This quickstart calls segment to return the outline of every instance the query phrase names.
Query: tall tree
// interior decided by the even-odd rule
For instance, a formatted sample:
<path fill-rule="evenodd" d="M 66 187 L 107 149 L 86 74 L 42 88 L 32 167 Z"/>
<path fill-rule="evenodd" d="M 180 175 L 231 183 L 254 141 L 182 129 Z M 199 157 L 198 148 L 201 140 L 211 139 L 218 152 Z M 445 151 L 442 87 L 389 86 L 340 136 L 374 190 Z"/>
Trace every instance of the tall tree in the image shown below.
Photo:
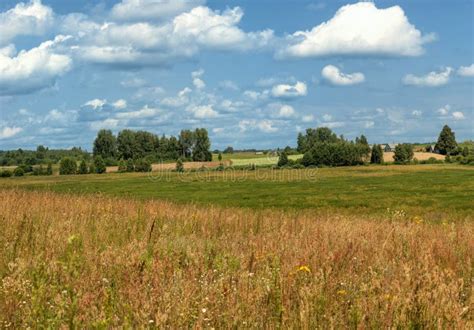
<path fill-rule="evenodd" d="M 371 151 L 371 158 L 370 162 L 373 164 L 382 164 L 383 162 L 383 151 L 380 145 L 378 145 L 374 144 Z"/>
<path fill-rule="evenodd" d="M 404 164 L 409 163 L 412 159 L 414 154 L 413 150 L 413 146 L 410 144 L 405 143 L 403 144 L 398 144 L 395 148 L 394 156 L 393 157 L 395 162 Z"/>
<path fill-rule="evenodd" d="M 212 155 L 210 151 L 210 147 L 211 147 L 209 138 L 207 130 L 203 128 L 197 128 L 194 133 L 195 137 L 195 145 L 193 149 L 193 161 L 212 161 Z"/>
<path fill-rule="evenodd" d="M 451 154 L 457 147 L 457 143 L 455 138 L 455 134 L 448 125 L 445 125 L 442 129 L 439 135 L 437 143 L 435 147 L 435 151 L 436 149 L 440 154 L 447 155 Z"/>
<path fill-rule="evenodd" d="M 99 155 L 103 158 L 115 158 L 117 153 L 117 146 L 116 139 L 111 130 L 101 129 L 98 133 L 93 146 L 93 156 L 99 156 Z"/>
<path fill-rule="evenodd" d="M 118 133 L 117 140 L 117 144 L 118 154 L 119 158 L 124 158 L 122 159 L 127 160 L 129 159 L 134 158 L 134 153 L 136 152 L 137 144 L 136 146 L 135 132 L 126 128 Z"/>
<path fill-rule="evenodd" d="M 186 158 L 190 158 L 192 154 L 192 150 L 195 143 L 195 133 L 190 130 L 182 130 L 180 133 L 179 137 L 179 141 L 181 148 L 181 154 L 180 156 L 186 159 Z"/>

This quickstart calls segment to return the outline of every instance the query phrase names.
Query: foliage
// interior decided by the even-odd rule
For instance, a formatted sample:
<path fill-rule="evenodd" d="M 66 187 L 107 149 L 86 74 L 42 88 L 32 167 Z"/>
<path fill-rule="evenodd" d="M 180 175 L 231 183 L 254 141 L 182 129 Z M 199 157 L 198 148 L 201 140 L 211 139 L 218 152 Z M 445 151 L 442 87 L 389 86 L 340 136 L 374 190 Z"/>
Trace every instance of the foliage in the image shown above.
<path fill-rule="evenodd" d="M 118 164 L 118 172 L 123 173 L 127 172 L 127 164 L 125 160 L 121 159 Z"/>
<path fill-rule="evenodd" d="M 445 125 L 442 129 L 439 135 L 438 140 L 435 147 L 435 150 L 444 155 L 450 154 L 455 151 L 457 147 L 457 143 L 455 138 L 455 134 L 448 125 Z"/>
<path fill-rule="evenodd" d="M 231 146 L 229 146 L 225 148 L 223 152 L 225 154 L 233 154 L 234 152 L 234 148 Z"/>
<path fill-rule="evenodd" d="M 88 174 L 88 167 L 86 161 L 83 159 L 80 163 L 78 171 L 78 174 Z"/>
<path fill-rule="evenodd" d="M 181 158 L 179 158 L 176 163 L 176 171 L 182 173 L 180 172 L 184 172 L 184 166 L 183 162 Z"/>
<path fill-rule="evenodd" d="M 375 164 L 382 164 L 384 160 L 383 155 L 383 151 L 381 145 L 375 144 L 374 144 L 371 151 L 371 158 L 370 163 Z"/>
<path fill-rule="evenodd" d="M 17 177 L 24 176 L 25 172 L 22 167 L 18 167 L 14 169 L 13 174 L 13 175 Z"/>
<path fill-rule="evenodd" d="M 126 163 L 126 172 L 134 172 L 135 170 L 134 163 L 132 159 L 128 159 Z"/>
<path fill-rule="evenodd" d="M 67 157 L 61 159 L 59 167 L 59 174 L 62 175 L 69 175 L 76 174 L 77 170 L 77 164 L 75 160 L 71 158 Z"/>
<path fill-rule="evenodd" d="M 76 159 L 89 159 L 89 154 L 80 148 L 75 147 L 69 150 L 57 149 L 56 150 L 47 148 L 43 146 L 38 146 L 36 150 L 25 150 L 21 149 L 5 151 L 0 151 L 0 166 L 10 166 L 29 165 L 29 166 L 42 164 L 44 165 L 51 162 L 58 163 L 63 157 L 68 157 Z"/>
<path fill-rule="evenodd" d="M 47 164 L 46 175 L 52 175 L 53 173 L 52 163 L 50 162 Z"/>
<path fill-rule="evenodd" d="M 94 173 L 101 174 L 106 173 L 106 165 L 104 159 L 99 155 L 98 155 L 94 157 Z"/>
<path fill-rule="evenodd" d="M 101 156 L 102 159 L 109 158 L 114 158 L 117 154 L 117 145 L 116 138 L 113 134 L 111 130 L 100 129 L 98 133 L 96 138 L 93 144 L 93 153 L 94 157 Z"/>
<path fill-rule="evenodd" d="M 4 170 L 0 171 L 0 177 L 4 178 L 11 177 L 13 175 L 12 171 L 8 170 Z"/>
<path fill-rule="evenodd" d="M 145 159 L 140 159 L 135 162 L 135 167 L 134 165 L 135 172 L 151 172 L 152 169 L 151 162 Z"/>
<path fill-rule="evenodd" d="M 284 151 L 280 153 L 279 159 L 277 165 L 278 167 L 282 167 L 288 165 L 289 161 L 288 162 L 288 157 L 286 153 Z"/>
<path fill-rule="evenodd" d="M 203 128 L 199 129 L 199 128 L 194 131 L 194 137 L 195 141 L 193 149 L 193 160 L 202 162 L 207 161 L 212 161 L 212 155 L 210 151 L 210 142 L 207 130 Z"/>
<path fill-rule="evenodd" d="M 403 144 L 399 144 L 395 147 L 394 156 L 393 156 L 395 163 L 404 164 L 406 164 L 410 162 L 413 158 L 414 153 L 413 150 L 413 146 L 410 144 L 405 143 Z"/>

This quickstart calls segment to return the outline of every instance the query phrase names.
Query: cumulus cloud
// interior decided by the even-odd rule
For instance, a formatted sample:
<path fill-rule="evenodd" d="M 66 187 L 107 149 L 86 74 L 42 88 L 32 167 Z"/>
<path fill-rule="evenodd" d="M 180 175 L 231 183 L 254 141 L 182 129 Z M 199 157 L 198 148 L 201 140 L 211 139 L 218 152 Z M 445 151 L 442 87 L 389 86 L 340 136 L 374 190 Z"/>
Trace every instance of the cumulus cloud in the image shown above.
<path fill-rule="evenodd" d="M 298 81 L 293 85 L 285 84 L 281 84 L 273 86 L 271 93 L 272 93 L 273 97 L 280 98 L 291 98 L 296 97 L 303 96 L 307 95 L 307 85 L 303 82 Z"/>
<path fill-rule="evenodd" d="M 42 5 L 41 0 L 33 0 L 28 3 L 20 2 L 13 8 L 5 12 L 0 13 L 0 45 L 8 43 L 16 37 L 23 35 L 41 35 L 53 24 L 54 16 L 52 9 L 50 7 Z"/>
<path fill-rule="evenodd" d="M 460 120 L 465 119 L 465 117 L 463 113 L 464 112 L 456 111 L 452 113 L 452 116 L 454 120 Z"/>
<path fill-rule="evenodd" d="M 442 107 L 437 110 L 437 113 L 443 116 L 444 116 L 448 115 L 451 109 L 451 107 L 449 104 Z"/>
<path fill-rule="evenodd" d="M 204 74 L 204 70 L 200 69 L 200 70 L 192 72 L 193 84 L 197 89 L 201 89 L 205 88 L 206 84 L 205 83 L 200 77 Z"/>
<path fill-rule="evenodd" d="M 14 127 L 16 126 L 10 127 L 7 126 L 0 129 L 0 139 L 5 139 L 10 138 L 16 135 L 22 131 L 23 129 L 19 127 Z"/>
<path fill-rule="evenodd" d="M 167 97 L 163 99 L 160 103 L 165 106 L 174 107 L 180 107 L 189 103 L 189 96 L 188 96 L 192 91 L 190 88 L 186 87 L 183 90 L 179 91 L 176 97 Z"/>
<path fill-rule="evenodd" d="M 111 14 L 112 17 L 120 20 L 145 20 L 149 19 L 154 20 L 171 17 L 205 3 L 205 0 L 123 0 L 112 7 Z"/>
<path fill-rule="evenodd" d="M 448 83 L 451 74 L 453 70 L 451 67 L 448 67 L 438 72 L 434 71 L 430 72 L 426 75 L 422 76 L 417 76 L 412 74 L 408 74 L 403 78 L 403 82 L 405 85 L 409 85 L 423 87 L 436 87 L 444 85 Z"/>
<path fill-rule="evenodd" d="M 193 113 L 194 117 L 198 119 L 205 119 L 214 118 L 218 116 L 218 112 L 214 110 L 212 105 L 193 105 L 186 108 L 189 112 Z"/>
<path fill-rule="evenodd" d="M 334 85 L 344 86 L 358 84 L 364 82 L 365 78 L 364 74 L 358 72 L 349 74 L 346 74 L 340 71 L 340 69 L 335 66 L 331 65 L 326 65 L 322 70 L 322 75 L 324 79 Z"/>
<path fill-rule="evenodd" d="M 412 115 L 413 117 L 417 117 L 418 118 L 422 116 L 422 111 L 418 110 L 414 110 L 413 112 L 412 110 Z"/>
<path fill-rule="evenodd" d="M 151 108 L 147 105 L 145 105 L 142 109 L 135 111 L 124 112 L 118 113 L 116 114 L 116 118 L 121 119 L 126 119 L 128 120 L 133 119 L 137 119 L 152 118 L 162 113 L 162 110 L 161 110 L 157 108 Z"/>
<path fill-rule="evenodd" d="M 114 129 L 118 127 L 119 125 L 119 120 L 114 118 L 110 118 L 100 121 L 95 121 L 91 123 L 89 125 L 92 130 L 96 131 L 102 129 Z"/>
<path fill-rule="evenodd" d="M 314 121 L 314 115 L 310 114 L 309 115 L 305 115 L 301 118 L 303 122 L 308 123 Z"/>
<path fill-rule="evenodd" d="M 0 52 L 0 95 L 22 94 L 28 93 L 54 85 L 56 78 L 69 71 L 72 65 L 72 61 L 69 56 L 56 53 L 54 49 L 56 45 L 68 39 L 67 37 L 61 35 L 52 40 L 44 42 L 37 47 L 29 50 L 21 50 L 16 56 L 11 46 L 8 51 L 4 50 Z"/>
<path fill-rule="evenodd" d="M 118 100 L 113 103 L 112 104 L 113 107 L 117 109 L 125 109 L 127 106 L 127 101 L 123 99 L 120 99 Z"/>
<path fill-rule="evenodd" d="M 246 120 L 241 120 L 238 125 L 241 132 L 245 132 L 245 131 L 258 129 L 262 132 L 267 133 L 273 133 L 278 131 L 278 130 L 274 125 L 273 121 L 264 119 L 265 120 L 254 120 L 244 119 Z"/>
<path fill-rule="evenodd" d="M 78 42 L 73 49 L 75 56 L 83 60 L 106 65 L 124 67 L 166 65 L 177 59 L 190 58 L 203 49 L 243 51 L 266 48 L 273 42 L 273 31 L 269 30 L 253 32 L 245 32 L 237 26 L 243 16 L 243 11 L 238 7 L 222 11 L 214 10 L 203 6 L 199 6 L 180 14 L 172 19 L 161 22 L 111 22 L 103 23 L 95 22 L 84 15 L 70 14 L 63 20 L 62 29 L 68 33 L 74 34 Z"/>
<path fill-rule="evenodd" d="M 95 99 L 88 101 L 82 106 L 90 107 L 94 109 L 99 109 L 103 107 L 107 102 L 107 100 L 105 99 Z"/>
<path fill-rule="evenodd" d="M 458 75 L 466 77 L 474 77 L 474 64 L 469 65 L 471 66 L 462 66 L 457 70 Z"/>
<path fill-rule="evenodd" d="M 293 107 L 289 105 L 282 105 L 279 110 L 278 116 L 282 118 L 290 118 L 294 116 L 295 115 L 295 111 Z"/>
<path fill-rule="evenodd" d="M 424 35 L 411 24 L 401 7 L 395 6 L 384 9 L 378 9 L 373 2 L 359 2 L 341 7 L 330 20 L 319 25 L 308 31 L 297 31 L 288 38 L 288 46 L 278 52 L 277 57 L 307 57 L 337 55 L 367 55 L 400 56 L 417 56 L 424 53 L 423 44 L 434 39 L 433 35 Z"/>

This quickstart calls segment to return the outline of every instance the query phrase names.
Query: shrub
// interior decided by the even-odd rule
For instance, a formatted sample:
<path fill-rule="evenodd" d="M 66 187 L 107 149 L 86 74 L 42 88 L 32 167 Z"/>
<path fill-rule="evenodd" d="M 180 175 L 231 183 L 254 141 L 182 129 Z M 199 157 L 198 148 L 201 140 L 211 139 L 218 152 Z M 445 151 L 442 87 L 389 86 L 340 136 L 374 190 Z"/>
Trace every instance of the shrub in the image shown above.
<path fill-rule="evenodd" d="M 135 165 L 135 171 L 138 172 L 151 172 L 152 169 L 151 162 L 145 159 L 141 159 L 137 161 Z"/>
<path fill-rule="evenodd" d="M 118 164 L 118 172 L 122 173 L 127 172 L 127 163 L 122 159 L 121 159 Z"/>
<path fill-rule="evenodd" d="M 277 162 L 278 167 L 282 167 L 288 165 L 288 158 L 286 152 L 281 152 L 279 157 L 278 164 Z"/>
<path fill-rule="evenodd" d="M 176 163 L 176 171 L 182 173 L 180 172 L 184 172 L 184 166 L 182 158 L 179 158 Z"/>
<path fill-rule="evenodd" d="M 94 158 L 94 161 L 95 173 L 100 174 L 105 173 L 106 171 L 106 164 L 103 158 L 99 155 Z"/>
<path fill-rule="evenodd" d="M 25 173 L 22 167 L 18 166 L 20 167 L 15 168 L 13 172 L 13 175 L 17 177 L 24 176 Z"/>
<path fill-rule="evenodd" d="M 52 175 L 53 173 L 52 164 L 50 161 L 47 166 L 46 173 L 46 175 Z"/>
<path fill-rule="evenodd" d="M 370 162 L 373 164 L 382 164 L 383 162 L 383 151 L 380 145 L 376 145 L 374 144 L 371 151 L 371 158 Z"/>
<path fill-rule="evenodd" d="M 408 144 L 404 143 L 406 144 L 399 144 L 395 147 L 394 158 L 395 163 L 401 164 L 405 164 L 409 163 L 412 159 L 414 154 L 412 144 Z"/>
<path fill-rule="evenodd" d="M 126 165 L 126 171 L 129 172 L 134 172 L 135 168 L 134 167 L 134 163 L 132 159 L 128 159 Z"/>
<path fill-rule="evenodd" d="M 13 173 L 9 170 L 2 170 L 4 171 L 0 171 L 0 177 L 6 178 L 7 177 L 11 177 Z"/>
<path fill-rule="evenodd" d="M 88 167 L 84 159 L 83 159 L 80 164 L 79 167 L 78 174 L 88 174 Z"/>
<path fill-rule="evenodd" d="M 76 174 L 77 170 L 77 165 L 75 160 L 71 158 L 67 157 L 61 159 L 60 163 L 59 170 L 60 175 L 69 175 Z"/>

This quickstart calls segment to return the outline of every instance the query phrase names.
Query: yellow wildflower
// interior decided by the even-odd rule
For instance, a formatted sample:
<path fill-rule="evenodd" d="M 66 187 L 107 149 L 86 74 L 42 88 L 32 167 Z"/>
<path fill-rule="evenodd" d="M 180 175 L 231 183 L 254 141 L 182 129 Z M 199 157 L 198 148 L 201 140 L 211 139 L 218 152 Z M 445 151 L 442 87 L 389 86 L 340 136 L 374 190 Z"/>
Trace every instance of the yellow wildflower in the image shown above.
<path fill-rule="evenodd" d="M 343 296 L 347 295 L 347 291 L 345 290 L 339 290 L 338 289 L 337 294 Z"/>
<path fill-rule="evenodd" d="M 311 273 L 311 271 L 309 267 L 305 265 L 301 265 L 303 266 L 299 266 L 297 270 L 299 273 L 300 271 L 303 272 Z"/>

